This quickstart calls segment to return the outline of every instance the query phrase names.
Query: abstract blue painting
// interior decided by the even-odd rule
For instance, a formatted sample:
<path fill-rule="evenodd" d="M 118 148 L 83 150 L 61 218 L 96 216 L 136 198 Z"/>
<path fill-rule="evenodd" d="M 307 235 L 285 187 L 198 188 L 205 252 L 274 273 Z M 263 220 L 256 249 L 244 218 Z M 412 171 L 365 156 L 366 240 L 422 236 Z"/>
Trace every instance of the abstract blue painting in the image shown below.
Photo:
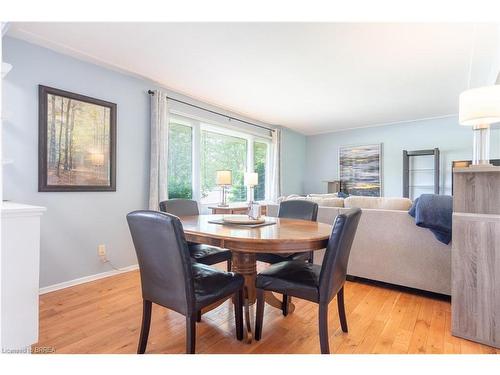
<path fill-rule="evenodd" d="M 339 147 L 339 170 L 341 185 L 341 191 L 350 195 L 361 196 L 381 196 L 382 190 L 381 170 L 382 160 L 382 144 L 371 144 L 369 145 L 343 146 Z"/>

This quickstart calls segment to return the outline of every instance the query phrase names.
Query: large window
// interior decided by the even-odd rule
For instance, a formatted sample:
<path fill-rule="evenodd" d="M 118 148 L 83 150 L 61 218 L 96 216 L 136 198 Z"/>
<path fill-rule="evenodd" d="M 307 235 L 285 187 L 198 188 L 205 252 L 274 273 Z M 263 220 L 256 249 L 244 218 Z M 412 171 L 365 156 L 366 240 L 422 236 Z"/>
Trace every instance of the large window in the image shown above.
<path fill-rule="evenodd" d="M 263 142 L 255 141 L 254 144 L 254 170 L 258 175 L 258 185 L 254 189 L 254 200 L 259 201 L 265 200 L 266 192 L 266 178 L 268 159 L 268 144 Z"/>
<path fill-rule="evenodd" d="M 221 170 L 232 170 L 232 184 L 228 189 L 227 198 L 228 202 L 245 202 L 250 198 L 248 187 L 244 185 L 244 172 L 251 171 L 258 173 L 259 184 L 255 186 L 253 200 L 261 201 L 266 199 L 269 189 L 269 173 L 270 137 L 259 136 L 225 127 L 209 124 L 177 115 L 172 115 L 169 126 L 168 175 L 168 186 L 169 198 L 182 198 L 199 200 L 203 205 L 218 204 L 221 199 L 221 187 L 216 185 L 216 171 Z"/>
<path fill-rule="evenodd" d="M 231 170 L 233 183 L 229 190 L 228 199 L 229 202 L 242 202 L 246 201 L 246 188 L 244 185 L 244 173 L 247 168 L 247 151 L 248 143 L 246 139 L 222 134 L 223 133 L 201 130 L 201 146 L 200 150 L 201 156 L 201 198 L 200 200 L 202 204 L 210 204 L 220 202 L 220 187 L 215 184 L 216 170 Z"/>
<path fill-rule="evenodd" d="M 192 127 L 173 122 L 169 124 L 168 175 L 168 190 L 169 198 L 179 198 L 190 199 L 193 197 L 192 190 Z"/>

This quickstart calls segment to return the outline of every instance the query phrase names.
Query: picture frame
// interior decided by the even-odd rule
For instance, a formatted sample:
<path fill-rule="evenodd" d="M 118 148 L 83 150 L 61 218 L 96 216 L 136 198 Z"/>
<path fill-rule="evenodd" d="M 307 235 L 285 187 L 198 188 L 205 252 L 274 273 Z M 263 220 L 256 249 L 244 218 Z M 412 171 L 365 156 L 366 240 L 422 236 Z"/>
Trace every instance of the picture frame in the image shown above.
<path fill-rule="evenodd" d="M 116 127 L 117 105 L 110 102 L 46 86 L 39 85 L 39 147 L 38 192 L 81 192 L 116 191 Z"/>
<path fill-rule="evenodd" d="M 341 192 L 351 195 L 362 196 L 370 196 L 381 197 L 383 194 L 382 170 L 383 166 L 382 143 L 374 144 L 363 144 L 340 146 L 338 152 L 338 170 L 341 189 Z"/>

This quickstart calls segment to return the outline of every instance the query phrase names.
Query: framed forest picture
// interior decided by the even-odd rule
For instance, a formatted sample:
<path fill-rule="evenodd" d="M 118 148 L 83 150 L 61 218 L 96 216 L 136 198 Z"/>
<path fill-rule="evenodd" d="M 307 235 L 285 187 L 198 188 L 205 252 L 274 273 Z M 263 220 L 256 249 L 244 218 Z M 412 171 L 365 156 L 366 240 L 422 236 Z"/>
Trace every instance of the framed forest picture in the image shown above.
<path fill-rule="evenodd" d="M 84 191 L 116 191 L 116 104 L 101 100 L 53 88 L 39 85 L 39 192 Z"/>

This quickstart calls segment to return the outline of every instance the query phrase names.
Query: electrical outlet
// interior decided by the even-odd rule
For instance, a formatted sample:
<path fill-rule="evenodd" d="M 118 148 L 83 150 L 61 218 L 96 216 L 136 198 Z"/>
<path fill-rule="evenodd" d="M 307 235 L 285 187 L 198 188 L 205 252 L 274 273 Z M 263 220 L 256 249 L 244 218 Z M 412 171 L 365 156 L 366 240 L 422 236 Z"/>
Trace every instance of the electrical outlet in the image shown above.
<path fill-rule="evenodd" d="M 106 262 L 107 258 L 106 257 L 106 246 L 104 244 L 100 244 L 99 246 L 98 244 L 98 255 L 101 259 L 101 261 Z"/>

